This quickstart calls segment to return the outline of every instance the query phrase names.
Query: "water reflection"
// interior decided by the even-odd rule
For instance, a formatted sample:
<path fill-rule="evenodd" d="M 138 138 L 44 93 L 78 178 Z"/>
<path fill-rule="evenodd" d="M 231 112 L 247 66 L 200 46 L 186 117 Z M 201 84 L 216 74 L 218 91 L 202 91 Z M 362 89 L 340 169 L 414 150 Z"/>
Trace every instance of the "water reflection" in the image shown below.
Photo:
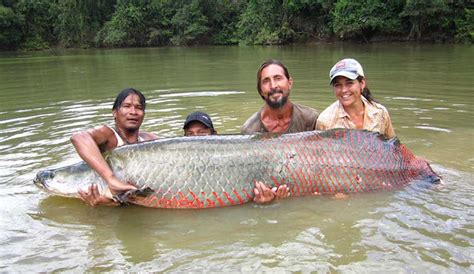
<path fill-rule="evenodd" d="M 474 258 L 471 254 L 474 234 L 472 223 L 474 216 L 471 209 L 474 205 L 469 193 L 473 190 L 472 182 L 467 182 L 462 179 L 465 174 L 449 172 L 442 171 L 445 181 L 450 182 L 442 188 L 436 190 L 424 188 L 417 185 L 412 185 L 404 191 L 396 193 L 393 200 L 388 206 L 377 208 L 373 213 L 379 217 L 360 220 L 357 226 L 361 228 L 363 239 L 359 244 L 363 248 L 369 250 L 371 260 L 382 265 L 392 264 L 397 261 L 404 262 L 414 262 L 409 266 L 395 265 L 407 271 L 423 272 L 428 270 L 437 272 L 447 268 L 455 272 L 471 267 Z M 459 188 L 463 189 L 463 193 L 454 199 L 453 194 Z M 463 216 L 460 220 L 457 216 Z"/>

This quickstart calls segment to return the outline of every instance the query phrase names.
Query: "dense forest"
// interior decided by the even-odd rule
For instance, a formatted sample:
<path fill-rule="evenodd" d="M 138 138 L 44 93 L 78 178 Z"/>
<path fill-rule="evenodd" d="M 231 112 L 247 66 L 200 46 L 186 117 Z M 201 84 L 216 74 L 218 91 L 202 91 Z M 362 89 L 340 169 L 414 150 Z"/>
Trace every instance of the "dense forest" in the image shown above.
<path fill-rule="evenodd" d="M 215 45 L 248 44 L 276 44 L 301 43 L 315 41 L 352 41 L 363 42 L 386 41 L 418 41 L 460 43 L 472 43 L 474 39 L 474 14 L 472 0 L 291 0 L 0 0 L 0 49 L 25 49 L 29 50 L 53 48 L 122 47 L 166 46 L 210 44 Z"/>

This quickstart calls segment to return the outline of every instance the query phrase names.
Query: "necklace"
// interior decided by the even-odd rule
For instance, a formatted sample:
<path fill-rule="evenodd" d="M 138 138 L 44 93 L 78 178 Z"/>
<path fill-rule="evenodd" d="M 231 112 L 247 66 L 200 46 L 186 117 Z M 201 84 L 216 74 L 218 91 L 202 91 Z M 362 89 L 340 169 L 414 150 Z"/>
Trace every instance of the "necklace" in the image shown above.
<path fill-rule="evenodd" d="M 130 145 L 128 144 L 133 144 L 138 143 L 139 139 L 139 138 L 138 136 L 134 142 L 129 142 L 121 133 L 118 129 L 117 127 L 114 127 L 115 130 L 119 136 L 123 141 L 125 144 Z"/>

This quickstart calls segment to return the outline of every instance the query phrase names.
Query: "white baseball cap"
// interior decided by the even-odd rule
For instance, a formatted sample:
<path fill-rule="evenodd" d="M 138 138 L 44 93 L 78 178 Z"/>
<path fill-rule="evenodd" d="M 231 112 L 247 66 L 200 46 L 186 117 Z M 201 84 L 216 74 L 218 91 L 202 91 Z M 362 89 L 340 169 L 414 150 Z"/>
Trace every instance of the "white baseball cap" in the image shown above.
<path fill-rule="evenodd" d="M 360 76 L 365 77 L 362 66 L 360 64 L 357 60 L 349 58 L 347 58 L 337 62 L 331 69 L 329 74 L 330 80 L 330 84 L 332 83 L 334 79 L 338 76 L 343 76 L 353 80 L 357 79 Z"/>

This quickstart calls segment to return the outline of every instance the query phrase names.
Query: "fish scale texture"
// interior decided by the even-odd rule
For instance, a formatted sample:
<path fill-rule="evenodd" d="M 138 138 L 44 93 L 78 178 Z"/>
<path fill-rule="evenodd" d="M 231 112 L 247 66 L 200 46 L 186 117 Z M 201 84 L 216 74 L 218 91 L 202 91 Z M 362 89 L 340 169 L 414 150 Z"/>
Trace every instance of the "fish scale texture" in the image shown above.
<path fill-rule="evenodd" d="M 120 180 L 131 182 L 139 188 L 147 187 L 153 191 L 144 196 L 132 196 L 129 201 L 143 206 L 161 208 L 206 208 L 241 204 L 253 200 L 254 181 L 262 181 L 271 186 L 287 184 L 293 196 L 305 195 L 317 192 L 323 194 L 364 192 L 404 186 L 414 180 L 432 180 L 437 177 L 425 160 L 419 159 L 396 139 L 386 140 L 379 134 L 365 131 L 339 129 L 322 132 L 316 131 L 282 135 L 234 135 L 169 138 L 118 148 L 105 157 Z M 67 167 L 56 171 L 55 177 L 46 183 L 52 191 L 55 179 L 64 184 L 70 184 L 87 178 L 98 180 L 85 169 L 88 175 L 77 173 L 77 179 L 73 179 L 75 171 Z"/>

